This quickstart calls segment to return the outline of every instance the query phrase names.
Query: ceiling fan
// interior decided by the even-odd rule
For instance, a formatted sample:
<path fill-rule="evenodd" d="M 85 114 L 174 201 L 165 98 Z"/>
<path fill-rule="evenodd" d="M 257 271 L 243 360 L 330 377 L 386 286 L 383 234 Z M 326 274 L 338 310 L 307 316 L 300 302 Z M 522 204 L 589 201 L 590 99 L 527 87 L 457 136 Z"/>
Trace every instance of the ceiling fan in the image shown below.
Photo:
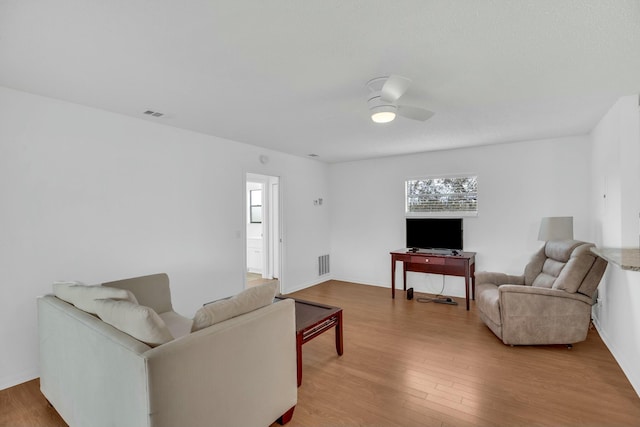
<path fill-rule="evenodd" d="M 377 123 L 384 123 L 391 122 L 398 115 L 411 119 L 421 121 L 425 121 L 434 115 L 435 113 L 419 106 L 402 104 L 399 100 L 407 91 L 411 84 L 411 80 L 407 78 L 397 75 L 388 76 L 375 78 L 367 82 L 366 84 L 370 91 L 368 99 L 368 104 L 371 114 L 371 119 Z"/>

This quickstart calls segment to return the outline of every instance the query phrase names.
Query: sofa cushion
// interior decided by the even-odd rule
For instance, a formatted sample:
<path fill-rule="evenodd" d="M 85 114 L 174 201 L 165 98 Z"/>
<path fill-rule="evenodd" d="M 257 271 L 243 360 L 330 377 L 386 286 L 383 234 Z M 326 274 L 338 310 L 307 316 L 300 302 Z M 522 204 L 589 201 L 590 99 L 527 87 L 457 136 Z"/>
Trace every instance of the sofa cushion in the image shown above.
<path fill-rule="evenodd" d="M 139 305 L 130 301 L 109 299 L 96 299 L 95 303 L 97 314 L 102 321 L 113 326 L 123 332 L 152 347 L 166 343 L 174 339 L 164 322 L 154 310 L 148 307 Z"/>
<path fill-rule="evenodd" d="M 230 298 L 217 301 L 205 305 L 197 311 L 193 320 L 192 331 L 197 331 L 223 321 L 249 312 L 268 305 L 272 303 L 277 291 L 278 286 L 278 282 L 274 282 L 249 288 Z"/>
<path fill-rule="evenodd" d="M 54 295 L 60 299 L 72 304 L 79 309 L 92 314 L 97 314 L 96 309 L 95 300 L 108 298 L 129 301 L 137 304 L 136 298 L 129 290 L 105 287 L 99 285 L 91 286 L 86 285 L 80 282 L 66 282 L 54 282 L 53 287 Z"/>
<path fill-rule="evenodd" d="M 190 334 L 193 322 L 193 320 L 185 317 L 173 311 L 169 311 L 164 313 L 157 313 L 164 322 L 174 339 L 177 339 L 183 336 Z"/>
<path fill-rule="evenodd" d="M 130 290 L 136 297 L 139 304 L 153 308 L 158 314 L 173 311 L 171 300 L 171 296 L 169 278 L 166 273 L 159 273 L 150 275 L 102 283 L 103 286 Z"/>

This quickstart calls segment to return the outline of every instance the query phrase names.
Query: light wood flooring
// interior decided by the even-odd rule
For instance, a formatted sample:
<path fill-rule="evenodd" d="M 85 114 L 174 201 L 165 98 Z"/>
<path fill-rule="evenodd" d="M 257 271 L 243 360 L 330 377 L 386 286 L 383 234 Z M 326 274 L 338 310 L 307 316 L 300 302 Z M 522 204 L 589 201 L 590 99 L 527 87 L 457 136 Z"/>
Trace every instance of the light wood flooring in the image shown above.
<path fill-rule="evenodd" d="M 344 356 L 336 356 L 333 332 L 326 332 L 303 346 L 303 375 L 298 404 L 289 427 L 306 426 L 533 426 L 640 426 L 640 400 L 594 328 L 585 342 L 575 344 L 571 351 L 564 346 L 532 346 L 512 347 L 505 345 L 480 321 L 473 301 L 469 313 L 465 310 L 463 298 L 457 298 L 458 306 L 407 301 L 403 292 L 396 293 L 396 300 L 391 300 L 390 289 L 331 281 L 295 293 L 291 296 L 343 307 L 344 321 Z"/>
<path fill-rule="evenodd" d="M 270 279 L 264 279 L 261 274 L 253 273 L 247 273 L 246 281 L 246 287 L 249 288 L 267 283 L 278 282 L 278 278 Z"/>
<path fill-rule="evenodd" d="M 37 379 L 0 391 L 0 426 L 5 427 L 66 427 L 67 425 L 58 414 L 48 403 L 39 390 L 39 380 Z"/>
<path fill-rule="evenodd" d="M 503 344 L 479 320 L 473 302 L 469 312 L 465 311 L 463 298 L 457 306 L 407 301 L 400 291 L 392 301 L 389 289 L 335 281 L 330 281 L 289 295 L 296 297 L 342 307 L 344 319 L 344 356 L 336 355 L 333 331 L 326 332 L 303 346 L 303 384 L 298 390 L 298 404 L 289 427 L 311 426 L 640 426 L 640 399 L 595 330 L 591 330 L 586 341 L 576 344 L 571 351 L 562 346 L 511 347 Z M 38 384 L 36 380 L 0 392 L 0 426 L 66 426 L 38 391 Z"/>

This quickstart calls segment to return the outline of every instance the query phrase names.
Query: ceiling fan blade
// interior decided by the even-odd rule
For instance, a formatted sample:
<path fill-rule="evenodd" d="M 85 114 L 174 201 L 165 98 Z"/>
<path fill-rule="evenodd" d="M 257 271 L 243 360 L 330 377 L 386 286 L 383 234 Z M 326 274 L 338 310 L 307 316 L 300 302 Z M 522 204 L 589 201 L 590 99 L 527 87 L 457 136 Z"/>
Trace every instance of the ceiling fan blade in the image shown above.
<path fill-rule="evenodd" d="M 381 99 L 386 102 L 395 103 L 406 91 L 411 84 L 411 80 L 401 76 L 395 75 L 390 75 L 384 84 L 381 90 Z"/>
<path fill-rule="evenodd" d="M 404 117 L 415 120 L 425 121 L 432 117 L 435 113 L 426 109 L 419 107 L 404 105 L 399 105 L 397 108 L 397 114 Z"/>

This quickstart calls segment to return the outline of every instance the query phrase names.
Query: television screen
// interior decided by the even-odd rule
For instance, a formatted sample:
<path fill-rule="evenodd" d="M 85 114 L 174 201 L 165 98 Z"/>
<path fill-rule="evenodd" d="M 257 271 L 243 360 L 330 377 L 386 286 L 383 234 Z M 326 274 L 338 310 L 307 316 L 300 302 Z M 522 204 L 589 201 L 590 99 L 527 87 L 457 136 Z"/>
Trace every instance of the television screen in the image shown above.
<path fill-rule="evenodd" d="M 406 218 L 406 248 L 433 249 L 438 249 L 463 250 L 463 225 L 462 218 Z"/>

